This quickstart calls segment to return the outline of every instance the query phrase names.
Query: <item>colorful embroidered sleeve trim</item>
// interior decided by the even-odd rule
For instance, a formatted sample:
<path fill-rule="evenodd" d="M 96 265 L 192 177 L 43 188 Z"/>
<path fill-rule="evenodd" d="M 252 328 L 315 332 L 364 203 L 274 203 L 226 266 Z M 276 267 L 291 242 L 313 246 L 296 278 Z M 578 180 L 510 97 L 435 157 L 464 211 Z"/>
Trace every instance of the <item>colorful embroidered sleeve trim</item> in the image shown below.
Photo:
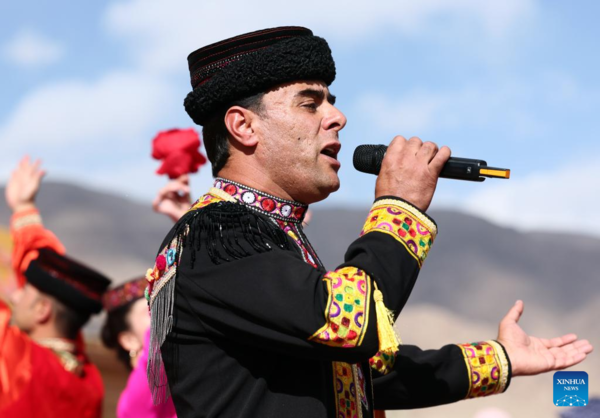
<path fill-rule="evenodd" d="M 328 272 L 323 279 L 327 284 L 329 295 L 325 313 L 325 325 L 312 336 L 310 340 L 333 347 L 339 347 L 350 348 L 360 346 L 364 337 L 369 314 L 369 302 L 371 298 L 371 279 L 365 272 L 353 267 L 346 267 L 332 272 Z"/>
<path fill-rule="evenodd" d="M 499 393 L 504 392 L 507 388 L 509 377 L 510 368 L 509 365 L 509 361 L 506 355 L 504 348 L 497 342 L 493 340 L 487 342 L 494 347 L 497 356 L 500 362 L 501 369 L 500 380 L 500 384 Z"/>
<path fill-rule="evenodd" d="M 363 418 L 361 403 L 369 411 L 369 407 L 366 395 L 366 380 L 362 369 L 361 364 L 349 364 L 341 362 L 332 362 L 333 368 L 334 383 L 336 400 L 336 417 L 353 418 Z"/>
<path fill-rule="evenodd" d="M 383 197 L 378 199 L 373 203 L 373 207 L 376 207 L 380 204 L 388 205 L 390 204 L 399 206 L 410 212 L 416 216 L 420 218 L 422 224 L 426 225 L 427 228 L 435 234 L 437 234 L 437 225 L 433 219 L 410 203 L 400 198 L 396 198 L 392 196 L 388 197 Z"/>
<path fill-rule="evenodd" d="M 375 370 L 383 375 L 385 375 L 392 371 L 396 360 L 396 355 L 389 355 L 385 353 L 379 352 L 368 361 L 372 369 Z"/>
<path fill-rule="evenodd" d="M 14 231 L 18 230 L 24 227 L 31 225 L 37 225 L 42 224 L 42 220 L 40 215 L 37 209 L 31 209 L 26 211 L 15 213 L 12 218 L 11 227 Z"/>
<path fill-rule="evenodd" d="M 505 390 L 508 379 L 508 361 L 501 346 L 494 341 L 485 341 L 459 345 L 463 353 L 469 376 L 469 390 L 465 399 L 480 397 L 501 393 Z"/>
<path fill-rule="evenodd" d="M 426 258 L 437 233 L 437 227 L 431 220 L 411 205 L 403 201 L 394 199 L 385 199 L 376 202 L 373 206 L 361 233 L 361 236 L 374 231 L 385 233 L 392 236 L 406 247 L 409 252 L 418 262 L 421 267 Z"/>

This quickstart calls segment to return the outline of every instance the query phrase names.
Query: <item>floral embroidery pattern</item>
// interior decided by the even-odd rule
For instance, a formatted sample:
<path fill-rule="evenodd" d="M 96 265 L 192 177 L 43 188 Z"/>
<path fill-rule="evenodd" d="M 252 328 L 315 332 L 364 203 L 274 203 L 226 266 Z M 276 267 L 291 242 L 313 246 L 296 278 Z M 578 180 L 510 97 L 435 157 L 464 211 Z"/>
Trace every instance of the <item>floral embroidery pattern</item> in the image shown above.
<path fill-rule="evenodd" d="M 194 203 L 192 205 L 190 209 L 190 211 L 200 209 L 210 204 L 218 202 L 223 201 L 223 199 L 210 193 L 207 193 L 200 198 Z"/>
<path fill-rule="evenodd" d="M 147 270 L 146 277 L 148 284 L 146 291 L 146 297 L 150 306 L 158 293 L 166 284 L 170 280 L 175 277 L 178 261 L 177 246 L 178 242 L 176 237 L 165 247 L 157 257 L 153 268 Z"/>
<path fill-rule="evenodd" d="M 372 369 L 375 370 L 384 375 L 392 371 L 397 357 L 393 355 L 389 355 L 385 353 L 378 352 L 376 355 L 369 359 L 369 363 Z"/>
<path fill-rule="evenodd" d="M 502 348 L 494 341 L 486 341 L 459 345 L 463 353 L 469 374 L 470 386 L 467 394 L 466 399 L 471 398 L 487 396 L 503 392 L 506 387 L 508 375 L 508 362 Z"/>
<path fill-rule="evenodd" d="M 360 364 L 355 365 L 351 365 L 347 363 L 339 362 L 333 362 L 333 371 L 335 386 L 336 405 L 337 413 L 336 417 L 343 418 L 353 418 L 362 417 L 362 413 L 361 402 L 368 409 L 365 392 L 365 381 Z M 359 373 L 362 378 L 359 378 Z"/>
<path fill-rule="evenodd" d="M 298 223 L 294 223 L 278 220 L 277 222 L 282 230 L 291 238 L 292 238 L 301 250 L 304 261 L 311 265 L 313 267 L 317 269 L 318 265 L 314 255 L 313 257 L 313 252 L 304 242 L 298 229 Z"/>
<path fill-rule="evenodd" d="M 346 267 L 326 274 L 323 280 L 327 282 L 329 296 L 325 316 L 326 324 L 309 339 L 329 346 L 349 348 L 359 346 L 362 342 L 366 329 L 364 325 L 368 322 L 369 308 L 369 302 L 371 298 L 371 280 L 363 271 L 353 267 Z"/>
<path fill-rule="evenodd" d="M 244 185 L 225 179 L 217 178 L 213 187 L 224 191 L 233 197 L 237 200 L 258 211 L 279 220 L 294 222 L 301 222 L 304 216 L 308 206 L 300 203 L 275 197 Z"/>
<path fill-rule="evenodd" d="M 417 210 L 413 208 L 414 212 L 410 210 L 411 206 L 401 201 L 389 199 L 377 202 L 372 208 L 362 231 L 361 236 L 374 231 L 382 232 L 390 235 L 403 244 L 409 252 L 417 261 L 420 267 L 426 258 L 435 237 L 436 229 L 434 224 Z"/>

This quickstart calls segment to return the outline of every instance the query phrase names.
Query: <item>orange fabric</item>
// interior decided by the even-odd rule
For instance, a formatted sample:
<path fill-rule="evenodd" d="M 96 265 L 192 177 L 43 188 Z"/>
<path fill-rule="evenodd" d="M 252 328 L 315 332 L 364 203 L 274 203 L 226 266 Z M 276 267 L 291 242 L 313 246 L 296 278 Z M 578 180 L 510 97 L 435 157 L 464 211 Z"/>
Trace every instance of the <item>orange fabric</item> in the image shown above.
<path fill-rule="evenodd" d="M 13 242 L 12 265 L 17 278 L 18 287 L 22 287 L 26 281 L 24 273 L 32 260 L 38 257 L 38 249 L 43 248 L 48 248 L 53 250 L 60 254 L 65 254 L 65 248 L 56 236 L 50 231 L 44 228 L 41 221 L 27 224 L 23 226 L 19 226 L 19 222 L 31 218 L 39 217 L 39 213 L 37 209 L 29 209 L 14 214 L 11 219 L 10 230 Z"/>

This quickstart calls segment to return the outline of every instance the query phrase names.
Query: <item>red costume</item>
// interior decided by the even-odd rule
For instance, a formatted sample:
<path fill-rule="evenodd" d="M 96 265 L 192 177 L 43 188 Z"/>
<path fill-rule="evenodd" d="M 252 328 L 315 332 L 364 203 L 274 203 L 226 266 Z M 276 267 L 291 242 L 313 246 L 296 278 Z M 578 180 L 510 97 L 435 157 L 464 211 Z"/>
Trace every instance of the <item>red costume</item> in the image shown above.
<path fill-rule="evenodd" d="M 72 341 L 54 338 L 36 342 L 16 327 L 9 324 L 11 313 L 7 304 L 0 300 L 0 416 L 4 418 L 51 417 L 66 417 L 89 418 L 101 416 L 104 390 L 100 374 L 96 367 L 89 362 L 82 349 L 83 344 Z M 43 227 L 38 211 L 33 209 L 14 214 L 11 220 L 11 233 L 14 241 L 13 264 L 20 287 L 26 282 L 25 273 L 31 261 L 37 258 L 39 249 L 46 248 L 60 254 L 64 254 L 64 248 L 54 234 Z"/>

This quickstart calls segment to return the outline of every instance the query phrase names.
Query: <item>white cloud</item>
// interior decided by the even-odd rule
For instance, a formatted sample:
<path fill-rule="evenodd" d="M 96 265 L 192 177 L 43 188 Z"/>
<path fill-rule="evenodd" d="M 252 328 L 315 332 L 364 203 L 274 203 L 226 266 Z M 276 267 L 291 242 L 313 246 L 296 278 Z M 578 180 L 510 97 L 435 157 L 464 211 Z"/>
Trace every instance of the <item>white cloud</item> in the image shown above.
<path fill-rule="evenodd" d="M 107 74 L 95 82 L 69 81 L 48 85 L 37 90 L 27 96 L 17 105 L 0 130 L 0 141 L 18 149 L 34 148 L 65 147 L 79 143 L 96 144 L 100 143 L 113 144 L 124 138 L 138 137 L 168 107 L 169 85 L 162 80 L 141 74 L 116 72 Z"/>
<path fill-rule="evenodd" d="M 0 155 L 0 179 L 5 179 L 18 160 L 25 154 L 43 158 L 45 167 L 52 173 L 81 182 L 92 181 L 98 184 L 103 183 L 105 188 L 114 188 L 122 190 L 135 188 L 129 180 L 115 178 L 109 173 L 121 164 L 138 164 L 140 160 L 150 160 L 150 140 L 158 130 L 171 127 L 174 113 L 181 113 L 181 97 L 173 98 L 173 88 L 164 80 L 137 73 L 112 72 L 93 82 L 69 81 L 51 84 L 34 91 L 22 99 L 0 127 L 0 141 L 3 145 L 3 151 Z"/>
<path fill-rule="evenodd" d="M 381 34 L 383 28 L 412 36 L 419 35 L 427 37 L 448 37 L 448 30 L 452 28 L 453 32 L 491 39 L 497 39 L 506 36 L 525 19 L 529 19 L 536 8 L 536 0 L 507 0 L 500 2 L 482 2 L 478 0 L 419 0 L 384 0 L 377 2 L 360 2 L 309 0 L 293 4 L 274 0 L 224 2 L 188 0 L 173 1 L 165 0 L 132 0 L 124 2 L 115 2 L 108 8 L 105 18 L 106 27 L 116 36 L 127 41 L 136 57 L 148 68 L 155 70 L 180 70 L 185 67 L 185 57 L 193 50 L 209 43 L 248 31 L 269 27 L 287 25 L 302 25 L 312 28 L 316 34 L 351 47 L 368 36 Z"/>
<path fill-rule="evenodd" d="M 591 152 L 589 157 L 584 157 L 549 172 L 540 171 L 519 179 L 514 174 L 512 179 L 488 185 L 461 202 L 460 207 L 477 215 L 485 217 L 495 222 L 525 230 L 550 230 L 568 232 L 576 234 L 600 234 L 600 217 L 597 210 L 600 205 L 600 185 L 598 171 L 600 160 L 597 152 Z"/>
<path fill-rule="evenodd" d="M 10 40 L 2 47 L 5 60 L 22 67 L 41 67 L 56 63 L 65 55 L 65 46 L 54 40 L 48 38 L 31 29 L 22 29 Z"/>

